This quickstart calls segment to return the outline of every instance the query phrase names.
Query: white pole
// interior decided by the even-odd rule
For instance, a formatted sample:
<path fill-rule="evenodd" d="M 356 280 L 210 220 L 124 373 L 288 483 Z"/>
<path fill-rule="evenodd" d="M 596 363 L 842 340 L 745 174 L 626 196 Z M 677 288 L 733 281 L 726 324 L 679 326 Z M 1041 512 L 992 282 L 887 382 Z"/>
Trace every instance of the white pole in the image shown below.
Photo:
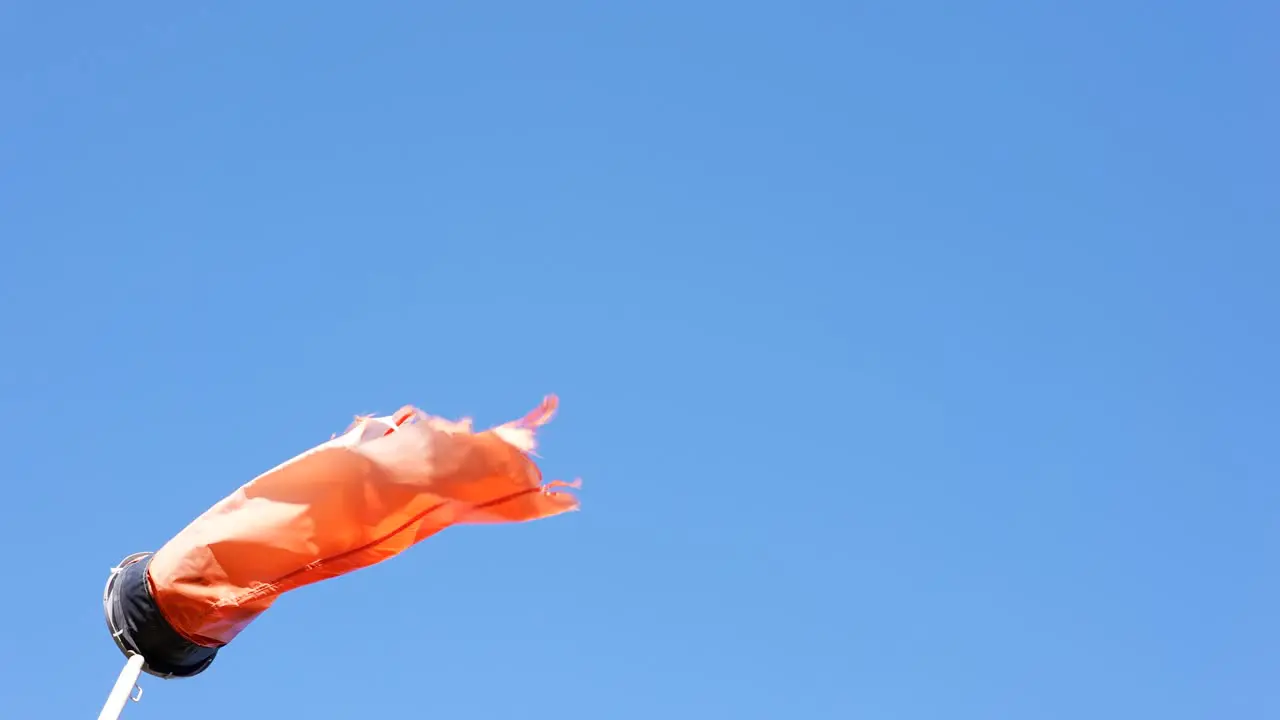
<path fill-rule="evenodd" d="M 134 654 L 129 657 L 116 682 L 97 720 L 118 720 L 127 702 L 131 696 L 144 663 L 143 655 Z"/>

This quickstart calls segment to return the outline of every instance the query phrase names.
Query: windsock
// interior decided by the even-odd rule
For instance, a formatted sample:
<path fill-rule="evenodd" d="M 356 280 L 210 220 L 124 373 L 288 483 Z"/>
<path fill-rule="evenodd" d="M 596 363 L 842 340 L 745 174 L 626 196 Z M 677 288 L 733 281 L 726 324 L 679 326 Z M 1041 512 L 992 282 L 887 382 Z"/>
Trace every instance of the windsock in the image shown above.
<path fill-rule="evenodd" d="M 559 401 L 548 395 L 540 406 L 521 419 L 479 432 L 473 431 L 470 420 L 452 421 L 426 414 L 409 405 L 386 417 L 360 417 L 344 432 L 251 480 L 194 520 L 157 551 L 132 554 L 111 571 L 104 594 L 104 610 L 110 632 L 122 653 L 144 657 L 143 671 L 159 677 L 189 677 L 206 670 L 219 651 L 285 592 L 383 561 L 455 523 L 521 523 L 578 509 L 578 499 L 560 489 L 579 483 L 545 482 L 533 456 L 536 429 L 551 420 Z"/>

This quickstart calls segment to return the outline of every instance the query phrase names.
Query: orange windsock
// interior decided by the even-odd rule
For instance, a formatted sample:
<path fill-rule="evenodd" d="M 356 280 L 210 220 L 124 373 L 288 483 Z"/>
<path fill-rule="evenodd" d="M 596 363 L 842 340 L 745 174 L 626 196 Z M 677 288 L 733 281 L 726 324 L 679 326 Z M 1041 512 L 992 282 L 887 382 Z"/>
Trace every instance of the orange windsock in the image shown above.
<path fill-rule="evenodd" d="M 578 509 L 576 497 L 557 489 L 577 485 L 558 481 L 545 484 L 533 457 L 536 429 L 549 421 L 557 408 L 556 396 L 549 396 L 523 419 L 475 433 L 469 420 L 450 421 L 407 407 L 387 417 L 360 417 L 342 434 L 256 477 L 201 515 L 153 554 L 134 555 L 113 572 L 105 599 L 108 622 L 122 651 L 143 654 L 149 673 L 171 676 L 194 675 L 207 667 L 216 653 L 285 592 L 385 560 L 449 526 L 461 523 L 523 522 Z"/>

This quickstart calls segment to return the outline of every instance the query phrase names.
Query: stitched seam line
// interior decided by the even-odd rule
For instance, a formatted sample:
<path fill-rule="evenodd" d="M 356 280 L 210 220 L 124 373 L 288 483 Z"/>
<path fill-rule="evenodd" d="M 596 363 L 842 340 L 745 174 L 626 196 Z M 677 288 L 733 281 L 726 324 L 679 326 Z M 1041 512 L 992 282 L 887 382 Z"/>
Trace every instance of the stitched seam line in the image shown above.
<path fill-rule="evenodd" d="M 311 563 L 289 572 L 269 584 L 261 585 L 228 601 L 221 601 L 215 604 L 212 609 L 230 606 L 235 606 L 279 590 L 282 584 L 302 573 L 318 569 L 324 566 L 370 549 L 387 541 L 418 523 L 428 515 L 447 505 L 448 501 L 437 504 L 420 512 L 392 531 L 363 545 Z M 526 494 L 542 491 L 540 487 L 520 491 L 471 507 L 472 511 L 482 509 L 506 502 Z"/>

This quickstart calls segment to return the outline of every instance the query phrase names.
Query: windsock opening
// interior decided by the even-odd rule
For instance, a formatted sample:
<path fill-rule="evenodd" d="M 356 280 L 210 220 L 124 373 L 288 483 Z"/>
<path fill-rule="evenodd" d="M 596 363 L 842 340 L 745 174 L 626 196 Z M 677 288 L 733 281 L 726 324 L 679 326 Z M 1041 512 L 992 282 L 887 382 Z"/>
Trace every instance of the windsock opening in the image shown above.
<path fill-rule="evenodd" d="M 110 574 L 104 592 L 104 612 L 108 628 L 117 646 L 126 657 L 136 654 L 144 657 L 143 672 L 162 678 L 182 678 L 197 675 L 209 667 L 218 652 L 218 648 L 201 646 L 191 642 L 176 631 L 159 610 L 152 593 L 147 573 L 153 553 L 137 553 L 124 559 Z"/>

